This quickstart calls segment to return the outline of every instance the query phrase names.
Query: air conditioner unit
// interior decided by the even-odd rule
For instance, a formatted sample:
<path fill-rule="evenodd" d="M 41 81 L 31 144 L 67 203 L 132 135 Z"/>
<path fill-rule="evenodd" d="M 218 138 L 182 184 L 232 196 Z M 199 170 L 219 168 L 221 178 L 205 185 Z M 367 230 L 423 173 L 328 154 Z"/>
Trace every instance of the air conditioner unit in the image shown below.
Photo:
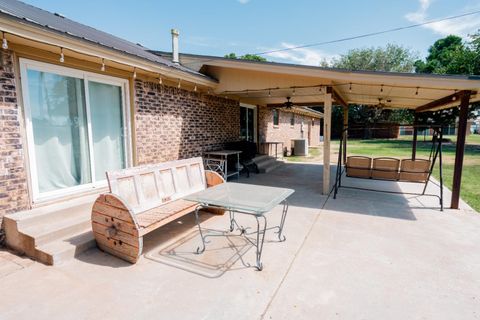
<path fill-rule="evenodd" d="M 293 153 L 296 156 L 308 156 L 308 143 L 307 139 L 292 139 Z"/>

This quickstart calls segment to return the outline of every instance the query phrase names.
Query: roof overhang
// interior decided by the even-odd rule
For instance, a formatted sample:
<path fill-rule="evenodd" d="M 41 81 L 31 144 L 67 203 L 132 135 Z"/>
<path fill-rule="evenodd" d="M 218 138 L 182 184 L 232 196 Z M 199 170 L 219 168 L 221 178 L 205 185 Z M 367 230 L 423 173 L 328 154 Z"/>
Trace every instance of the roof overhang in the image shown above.
<path fill-rule="evenodd" d="M 133 70 L 134 67 L 147 72 L 155 74 L 160 74 L 164 77 L 180 80 L 212 88 L 216 87 L 218 83 L 216 80 L 202 74 L 197 74 L 193 72 L 187 72 L 180 69 L 165 66 L 155 62 L 94 43 L 63 33 L 53 31 L 5 14 L 0 14 L 0 20 L 1 30 L 7 33 L 9 41 L 41 46 L 44 50 L 48 47 L 56 52 L 61 48 L 71 51 L 76 58 L 80 56 L 85 60 L 98 62 L 99 58 L 103 58 L 115 64 L 120 68 Z"/>
<path fill-rule="evenodd" d="M 401 108 L 416 109 L 444 98 L 443 103 L 436 106 L 433 110 L 448 108 L 459 104 L 458 95 L 464 92 L 471 92 L 470 102 L 480 101 L 480 76 L 445 75 L 406 73 L 384 72 L 358 71 L 278 63 L 230 59 L 215 57 L 191 55 L 186 54 L 181 56 L 182 63 L 200 71 L 219 80 L 219 84 L 215 90 L 216 93 L 236 98 L 243 102 L 264 105 L 277 105 L 285 102 L 286 97 L 290 96 L 293 102 L 299 105 L 318 105 L 323 103 L 326 94 L 330 93 L 338 105 L 353 104 L 359 104 L 377 106 L 384 108 Z"/>

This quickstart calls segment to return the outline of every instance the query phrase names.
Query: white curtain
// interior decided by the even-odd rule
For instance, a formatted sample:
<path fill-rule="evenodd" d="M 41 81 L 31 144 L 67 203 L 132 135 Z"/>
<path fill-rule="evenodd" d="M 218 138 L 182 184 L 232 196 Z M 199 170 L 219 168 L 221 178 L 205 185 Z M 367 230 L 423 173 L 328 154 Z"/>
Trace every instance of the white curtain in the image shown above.
<path fill-rule="evenodd" d="M 122 104 L 121 87 L 112 85 L 89 81 L 88 85 L 89 91 L 89 99 L 92 128 L 93 145 L 95 164 L 95 176 L 96 180 L 105 180 L 105 171 L 120 169 L 125 167 L 124 128 L 122 110 Z"/>
<path fill-rule="evenodd" d="M 86 117 L 83 80 L 71 77 L 67 77 L 28 69 L 28 78 L 29 94 L 34 140 L 38 182 L 40 192 L 52 191 L 91 182 L 86 123 Z"/>

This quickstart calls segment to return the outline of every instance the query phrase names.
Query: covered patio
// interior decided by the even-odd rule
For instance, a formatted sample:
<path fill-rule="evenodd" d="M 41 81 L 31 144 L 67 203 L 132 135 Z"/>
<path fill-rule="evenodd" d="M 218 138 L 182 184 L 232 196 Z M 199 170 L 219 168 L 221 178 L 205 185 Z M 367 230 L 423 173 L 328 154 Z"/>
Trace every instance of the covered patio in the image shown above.
<path fill-rule="evenodd" d="M 460 201 L 460 211 L 448 209 L 442 213 L 430 203 L 428 197 L 382 194 L 346 190 L 339 193 L 337 200 L 321 195 L 321 185 L 315 177 L 322 177 L 323 166 L 316 164 L 287 164 L 268 174 L 242 178 L 240 182 L 264 185 L 287 186 L 296 190 L 290 199 L 290 209 L 285 228 L 286 242 L 276 243 L 274 234 L 267 234 L 264 255 L 264 270 L 260 272 L 248 266 L 254 259 L 254 249 L 239 236 L 218 237 L 211 242 L 203 255 L 193 254 L 200 241 L 192 214 L 156 231 L 145 239 L 145 254 L 135 266 L 93 248 L 70 262 L 52 268 L 39 263 L 20 260 L 7 252 L 0 252 L 0 286 L 9 290 L 0 303 L 3 319 L 16 319 L 35 314 L 36 319 L 69 318 L 106 318 L 123 319 L 155 317 L 170 319 L 285 319 L 354 318 L 387 319 L 426 318 L 432 319 L 475 318 L 478 314 L 478 291 L 480 275 L 480 216 Z M 209 230 L 225 230 L 228 225 L 228 217 L 203 214 L 203 225 Z M 412 184 L 403 185 L 385 181 L 383 187 L 409 188 Z M 281 206 L 271 212 L 273 224 L 280 218 Z M 372 183 L 372 181 L 347 179 L 346 183 Z M 253 222 L 247 219 L 241 223 L 248 225 Z"/>
<path fill-rule="evenodd" d="M 415 126 L 419 113 L 458 107 L 460 111 L 458 121 L 454 174 L 452 186 L 445 186 L 452 190 L 451 201 L 445 202 L 445 206 L 455 209 L 459 209 L 461 183 L 469 105 L 480 100 L 480 78 L 476 76 L 462 76 L 384 72 L 357 71 L 297 65 L 267 62 L 261 62 L 184 54 L 180 56 L 182 63 L 214 78 L 220 81 L 214 93 L 254 105 L 264 105 L 271 108 L 284 108 L 288 99 L 295 106 L 324 106 L 323 129 L 323 168 L 324 172 L 322 180 L 324 196 L 330 192 L 333 182 L 331 178 L 331 162 L 336 162 L 336 159 L 330 159 L 330 146 L 332 123 L 332 105 L 343 107 L 343 127 L 348 128 L 348 108 L 350 104 L 366 105 L 386 109 L 409 109 L 415 112 Z M 413 132 L 412 154 L 411 159 L 416 160 L 417 134 L 417 126 Z M 347 131 L 345 131 L 343 138 L 344 153 L 342 163 L 346 162 L 348 152 Z"/>

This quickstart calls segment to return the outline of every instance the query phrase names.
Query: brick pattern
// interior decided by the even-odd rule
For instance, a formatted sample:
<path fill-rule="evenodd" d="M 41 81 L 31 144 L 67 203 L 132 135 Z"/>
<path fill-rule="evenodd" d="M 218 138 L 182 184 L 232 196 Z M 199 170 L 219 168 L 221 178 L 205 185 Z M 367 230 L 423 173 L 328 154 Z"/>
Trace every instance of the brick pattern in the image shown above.
<path fill-rule="evenodd" d="M 137 79 L 135 83 L 135 104 L 136 156 L 138 164 L 154 163 L 198 156 L 209 150 L 221 149 L 226 142 L 239 140 L 240 124 L 240 112 L 239 103 L 236 101 L 144 81 Z"/>
<path fill-rule="evenodd" d="M 0 53 L 0 226 L 2 218 L 5 214 L 27 209 L 30 205 L 28 193 L 23 147 L 21 136 L 19 107 L 17 103 L 16 84 L 14 70 L 13 55 L 11 51 L 3 50 Z"/>
<path fill-rule="evenodd" d="M 273 109 L 266 107 L 258 107 L 258 125 L 260 142 L 283 142 L 285 150 L 289 155 L 291 152 L 291 139 L 309 138 L 309 146 L 318 146 L 320 143 L 320 119 L 315 119 L 312 127 L 312 117 L 304 116 L 305 115 L 295 114 L 295 124 L 291 127 L 291 112 L 279 110 L 279 122 L 278 126 L 273 126 Z M 261 150 L 266 154 L 267 150 Z M 303 133 L 302 130 L 302 121 L 303 123 Z M 310 129 L 310 134 L 308 133 Z"/>

